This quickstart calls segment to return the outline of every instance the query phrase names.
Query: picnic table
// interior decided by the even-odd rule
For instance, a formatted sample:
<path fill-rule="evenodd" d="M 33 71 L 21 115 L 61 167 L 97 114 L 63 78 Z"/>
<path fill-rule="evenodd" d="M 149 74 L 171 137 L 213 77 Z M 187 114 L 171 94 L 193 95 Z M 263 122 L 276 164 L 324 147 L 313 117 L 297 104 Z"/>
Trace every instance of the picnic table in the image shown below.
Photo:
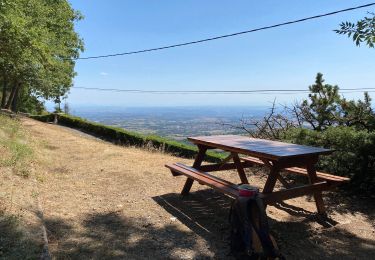
<path fill-rule="evenodd" d="M 261 193 L 265 205 L 271 204 L 285 200 L 310 194 L 313 194 L 318 213 L 325 215 L 325 206 L 322 197 L 322 191 L 331 189 L 344 182 L 350 181 L 347 178 L 326 173 L 316 171 L 316 165 L 321 155 L 327 155 L 333 152 L 332 150 L 321 148 L 280 142 L 235 135 L 218 135 L 214 136 L 208 136 L 190 137 L 187 139 L 198 147 L 198 153 L 192 167 L 179 163 L 166 164 L 174 176 L 185 175 L 187 179 L 181 193 L 183 195 L 188 195 L 194 181 L 198 182 L 230 196 L 235 198 L 239 196 L 238 185 L 218 177 L 208 172 L 219 172 L 217 171 L 236 169 L 240 180 L 240 184 L 249 184 L 244 169 L 261 165 L 269 168 L 269 174 Z M 219 149 L 229 153 L 229 156 L 220 163 L 202 165 L 206 152 L 210 149 Z M 296 187 L 292 187 L 283 176 L 282 172 L 286 172 L 306 176 L 309 180 L 309 184 Z M 274 188 L 277 181 L 281 182 L 285 189 L 274 191 Z"/>

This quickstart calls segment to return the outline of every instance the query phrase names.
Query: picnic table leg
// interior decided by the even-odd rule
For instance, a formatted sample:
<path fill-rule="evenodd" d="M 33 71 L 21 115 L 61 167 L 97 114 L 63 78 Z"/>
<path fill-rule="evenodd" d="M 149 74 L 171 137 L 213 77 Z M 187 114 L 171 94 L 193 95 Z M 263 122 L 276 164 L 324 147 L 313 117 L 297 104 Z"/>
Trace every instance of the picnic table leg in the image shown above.
<path fill-rule="evenodd" d="M 289 183 L 281 176 L 279 172 L 277 174 L 277 178 L 280 182 L 285 188 L 289 189 L 290 187 Z M 265 165 L 269 167 L 270 168 L 274 167 L 273 166 L 273 164 L 269 162 L 271 161 L 265 159 L 261 159 Z"/>
<path fill-rule="evenodd" d="M 322 192 L 320 191 L 318 191 L 314 193 L 314 197 L 318 213 L 321 215 L 326 215 L 324 203 L 322 196 Z M 311 184 L 318 182 L 318 179 L 316 173 L 315 164 L 313 163 L 309 163 L 307 167 L 307 171 L 309 176 L 310 183 L 313 183 Z"/>
<path fill-rule="evenodd" d="M 280 169 L 278 165 L 274 163 L 273 163 L 270 169 L 270 173 L 268 177 L 264 187 L 262 193 L 266 194 L 268 193 L 272 193 L 279 175 Z M 268 204 L 264 204 L 264 208 L 266 209 L 267 205 Z"/>
<path fill-rule="evenodd" d="M 279 175 L 280 169 L 277 164 L 274 163 L 270 169 L 270 173 L 268 177 L 262 192 L 265 193 L 271 193 L 273 190 Z"/>
<path fill-rule="evenodd" d="M 241 164 L 241 161 L 237 153 L 231 153 L 231 155 L 233 159 L 233 161 L 236 167 L 242 184 L 247 184 L 249 183 L 245 173 L 244 169 Z"/>
<path fill-rule="evenodd" d="M 199 145 L 198 148 L 199 150 L 192 167 L 196 169 L 198 169 L 201 165 L 205 156 L 207 149 L 207 147 Z M 193 179 L 189 178 L 188 177 L 181 193 L 182 196 L 188 195 L 194 181 Z"/>

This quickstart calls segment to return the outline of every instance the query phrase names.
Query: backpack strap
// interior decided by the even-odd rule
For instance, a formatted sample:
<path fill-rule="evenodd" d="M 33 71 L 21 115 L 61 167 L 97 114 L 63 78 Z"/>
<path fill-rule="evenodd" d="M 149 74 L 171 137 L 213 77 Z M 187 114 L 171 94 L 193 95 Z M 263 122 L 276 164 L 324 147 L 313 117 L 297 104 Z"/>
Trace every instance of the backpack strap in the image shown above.
<path fill-rule="evenodd" d="M 259 196 L 255 196 L 249 200 L 248 209 L 250 213 L 249 215 L 251 219 L 251 223 L 253 224 L 253 227 L 259 238 L 263 248 L 264 256 L 276 258 L 277 257 L 280 259 L 285 259 L 285 257 L 276 249 L 272 240 L 271 239 L 269 229 L 268 220 L 263 202 L 263 201 Z M 254 207 L 256 212 L 257 212 L 258 218 L 254 216 L 252 207 Z"/>
<path fill-rule="evenodd" d="M 270 235 L 268 221 L 265 209 L 263 204 L 263 200 L 258 196 L 252 197 L 239 197 L 233 202 L 230 209 L 229 220 L 232 226 L 231 235 L 231 254 L 240 259 L 258 259 L 277 258 L 281 260 L 285 259 L 275 247 Z M 253 233 L 255 233 L 259 239 L 263 253 L 259 253 L 259 250 L 254 249 L 253 240 Z"/>
<path fill-rule="evenodd" d="M 258 259 L 259 255 L 255 251 L 253 247 L 253 239 L 252 235 L 253 231 L 251 220 L 248 215 L 248 204 L 249 198 L 237 198 L 232 204 L 230 209 L 229 220 L 232 226 L 231 241 L 231 254 L 237 257 L 241 256 L 240 258 L 246 257 L 246 259 Z"/>
<path fill-rule="evenodd" d="M 254 254 L 254 250 L 253 246 L 252 235 L 253 230 L 252 229 L 251 219 L 249 218 L 248 209 L 249 198 L 239 198 L 237 201 L 237 206 L 239 207 L 238 211 L 240 219 L 240 221 L 243 225 L 243 242 L 245 243 L 246 247 L 246 253 L 250 256 Z"/>

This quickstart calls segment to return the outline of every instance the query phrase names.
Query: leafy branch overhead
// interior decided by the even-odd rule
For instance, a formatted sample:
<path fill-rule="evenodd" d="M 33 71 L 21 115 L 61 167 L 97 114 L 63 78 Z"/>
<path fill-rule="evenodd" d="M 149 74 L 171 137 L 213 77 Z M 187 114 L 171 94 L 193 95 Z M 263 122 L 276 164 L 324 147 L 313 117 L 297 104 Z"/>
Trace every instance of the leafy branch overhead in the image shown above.
<path fill-rule="evenodd" d="M 71 59 L 77 58 L 83 49 L 83 42 L 74 29 L 74 23 L 82 18 L 81 14 L 73 9 L 67 0 L 2 0 L 0 4 L 0 63 L 1 107 L 14 110 L 20 106 L 25 107 L 30 98 L 34 104 L 39 98 L 54 99 L 67 93 L 73 82 L 75 62 Z"/>
<path fill-rule="evenodd" d="M 336 33 L 341 34 L 347 35 L 350 39 L 350 36 L 357 46 L 359 46 L 364 42 L 369 47 L 374 48 L 375 44 L 375 13 L 369 13 L 370 17 L 365 17 L 355 23 L 349 22 L 348 21 L 340 23 L 340 29 L 334 30 Z"/>

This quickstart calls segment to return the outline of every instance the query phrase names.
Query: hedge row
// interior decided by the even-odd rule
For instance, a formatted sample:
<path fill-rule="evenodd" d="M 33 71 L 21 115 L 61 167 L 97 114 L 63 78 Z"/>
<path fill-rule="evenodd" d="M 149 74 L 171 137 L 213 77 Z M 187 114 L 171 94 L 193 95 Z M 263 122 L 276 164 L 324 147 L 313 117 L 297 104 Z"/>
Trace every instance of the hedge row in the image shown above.
<path fill-rule="evenodd" d="M 144 135 L 134 132 L 128 131 L 124 129 L 115 127 L 108 126 L 86 120 L 79 117 L 76 117 L 64 114 L 58 114 L 58 123 L 62 125 L 77 129 L 90 134 L 115 143 L 128 146 L 142 147 L 149 148 L 172 154 L 179 157 L 188 158 L 193 158 L 197 153 L 197 147 L 190 145 L 153 135 Z M 212 152 L 207 152 L 206 161 L 217 162 L 225 156 L 223 154 Z M 44 115 L 34 115 L 29 117 L 44 122 L 52 122 L 54 118 L 54 114 L 48 114 Z"/>
<path fill-rule="evenodd" d="M 351 182 L 348 188 L 355 192 L 370 194 L 374 194 L 375 190 L 375 132 L 359 131 L 350 127 L 331 127 L 321 132 L 305 129 L 295 129 L 287 133 L 285 140 L 294 143 L 328 148 L 335 150 L 330 156 L 322 156 L 317 167 L 324 171 L 334 174 L 349 177 L 351 178 Z"/>

